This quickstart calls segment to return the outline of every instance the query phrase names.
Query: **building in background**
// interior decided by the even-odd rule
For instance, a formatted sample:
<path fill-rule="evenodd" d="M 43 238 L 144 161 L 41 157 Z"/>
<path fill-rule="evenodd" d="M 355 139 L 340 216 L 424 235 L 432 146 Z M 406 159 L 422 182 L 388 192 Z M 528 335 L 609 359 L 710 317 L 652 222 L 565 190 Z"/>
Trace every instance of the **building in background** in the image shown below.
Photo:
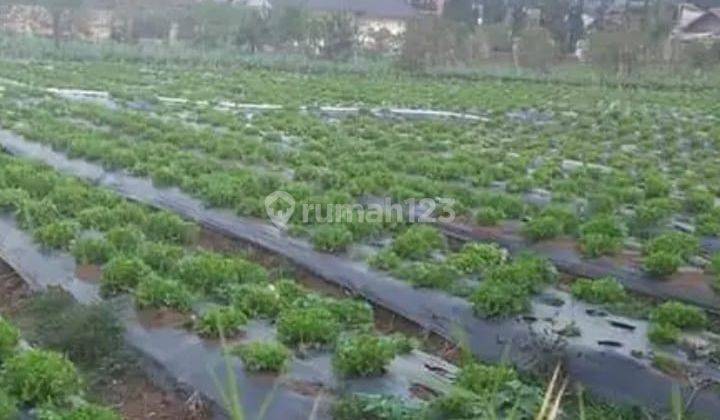
<path fill-rule="evenodd" d="M 444 6 L 447 0 L 407 0 L 405 1 L 414 8 L 421 13 L 426 14 L 442 15 L 444 10 Z"/>
<path fill-rule="evenodd" d="M 420 13 L 404 0 L 275 0 L 269 0 L 273 8 L 290 6 L 304 8 L 313 14 L 348 13 L 354 15 L 361 36 L 371 32 L 385 30 L 394 36 L 401 35 L 405 30 L 407 21 Z"/>
<path fill-rule="evenodd" d="M 706 40 L 715 41 L 720 40 L 720 8 L 713 8 L 704 10 L 692 4 L 681 4 L 678 10 L 678 19 L 670 37 L 680 41 L 695 41 Z"/>
<path fill-rule="evenodd" d="M 682 61 L 694 61 L 695 66 L 704 60 L 720 60 L 720 8 L 703 9 L 693 4 L 685 3 L 678 6 L 677 19 L 668 40 L 664 53 L 665 59 L 677 62 Z"/>
<path fill-rule="evenodd" d="M 271 6 L 275 8 L 286 7 L 294 7 L 303 8 L 312 14 L 317 15 L 339 13 L 349 14 L 353 16 L 357 27 L 358 44 L 363 48 L 372 49 L 380 49 L 379 43 L 394 43 L 393 39 L 397 39 L 404 34 L 408 20 L 418 15 L 420 12 L 404 0 L 270 0 Z"/>

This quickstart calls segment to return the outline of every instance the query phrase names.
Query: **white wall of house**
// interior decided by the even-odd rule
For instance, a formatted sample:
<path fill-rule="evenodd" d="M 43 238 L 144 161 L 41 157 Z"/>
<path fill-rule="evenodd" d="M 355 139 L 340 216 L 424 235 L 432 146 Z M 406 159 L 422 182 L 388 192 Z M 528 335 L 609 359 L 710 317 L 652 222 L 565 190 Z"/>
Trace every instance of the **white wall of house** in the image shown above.
<path fill-rule="evenodd" d="M 357 20 L 358 32 L 358 42 L 361 47 L 372 49 L 376 47 L 374 34 L 384 30 L 388 32 L 393 37 L 398 37 L 405 33 L 406 27 L 406 23 L 404 20 L 377 18 L 370 18 L 362 17 Z"/>
<path fill-rule="evenodd" d="M 404 33 L 406 29 L 406 22 L 403 20 L 376 18 L 360 18 L 358 21 L 358 28 L 361 33 L 365 33 L 373 31 L 378 31 L 382 29 L 386 29 L 393 35 L 400 35 Z"/>

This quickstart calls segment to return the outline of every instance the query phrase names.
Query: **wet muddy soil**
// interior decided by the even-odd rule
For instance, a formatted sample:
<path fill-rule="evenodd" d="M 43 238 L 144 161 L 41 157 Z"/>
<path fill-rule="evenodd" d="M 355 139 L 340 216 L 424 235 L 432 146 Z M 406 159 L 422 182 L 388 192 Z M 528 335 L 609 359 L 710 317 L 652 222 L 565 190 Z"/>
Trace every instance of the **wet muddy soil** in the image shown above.
<path fill-rule="evenodd" d="M 152 309 L 138 310 L 137 316 L 138 322 L 144 327 L 149 329 L 162 328 L 179 328 L 187 326 L 191 324 L 192 320 L 190 315 L 167 309 L 160 310 Z"/>
<path fill-rule="evenodd" d="M 102 274 L 102 270 L 101 266 L 97 265 L 77 265 L 75 273 L 76 277 L 80 280 L 92 283 L 97 283 L 101 280 Z"/>

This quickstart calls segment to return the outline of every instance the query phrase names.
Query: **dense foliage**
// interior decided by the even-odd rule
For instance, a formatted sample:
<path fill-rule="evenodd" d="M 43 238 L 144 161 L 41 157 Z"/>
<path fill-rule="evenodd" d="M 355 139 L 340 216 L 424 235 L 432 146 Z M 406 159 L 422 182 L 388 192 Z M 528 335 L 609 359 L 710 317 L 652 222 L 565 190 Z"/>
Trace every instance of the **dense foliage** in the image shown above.
<path fill-rule="evenodd" d="M 82 387 L 82 383 L 76 368 L 63 356 L 57 353 L 41 350 L 29 350 L 18 354 L 5 361 L 3 368 L 3 383 L 9 394 L 24 403 L 34 405 L 51 404 L 65 401 L 69 397 L 78 394 Z"/>
<path fill-rule="evenodd" d="M 683 330 L 698 330 L 707 326 L 708 322 L 706 314 L 699 308 L 678 302 L 669 301 L 664 303 L 653 310 L 650 315 L 651 324 L 648 334 L 649 339 L 656 344 L 672 344 L 678 341 Z"/>
<path fill-rule="evenodd" d="M 608 277 L 594 280 L 584 279 L 576 280 L 571 287 L 572 295 L 577 298 L 591 303 L 604 304 L 616 303 L 624 300 L 627 296 L 624 288 L 616 279 Z"/>
<path fill-rule="evenodd" d="M 471 297 L 476 312 L 482 315 L 492 317 L 498 317 L 518 314 L 523 312 L 529 308 L 531 296 L 555 281 L 556 273 L 551 264 L 539 258 L 530 256 L 522 256 L 511 263 L 499 266 L 489 271 L 485 279 Z"/>
<path fill-rule="evenodd" d="M 396 352 L 396 346 L 390 339 L 377 336 L 370 334 L 362 334 L 341 338 L 336 345 L 333 361 L 334 369 L 343 376 L 360 377 L 376 376 L 384 373 L 385 369 L 395 356 Z"/>
<path fill-rule="evenodd" d="M 279 343 L 273 342 L 253 342 L 249 344 L 240 346 L 234 349 L 233 353 L 238 355 L 246 368 L 251 371 L 264 372 L 282 372 L 285 368 L 292 353 L 286 347 Z"/>

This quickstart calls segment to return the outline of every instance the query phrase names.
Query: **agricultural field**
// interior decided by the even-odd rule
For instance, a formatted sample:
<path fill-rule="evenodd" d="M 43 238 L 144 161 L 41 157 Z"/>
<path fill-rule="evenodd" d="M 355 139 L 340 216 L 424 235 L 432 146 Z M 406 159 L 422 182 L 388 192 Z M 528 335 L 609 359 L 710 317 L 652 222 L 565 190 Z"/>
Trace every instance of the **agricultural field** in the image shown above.
<path fill-rule="evenodd" d="M 502 79 L 428 78 L 398 74 L 294 73 L 270 69 L 146 63 L 6 60 L 0 67 L 0 143 L 6 152 L 0 157 L 0 256 L 28 281 L 40 286 L 59 286 L 82 304 L 113 305 L 124 328 L 124 341 L 160 368 L 172 386 L 202 399 L 207 409 L 237 418 L 278 418 L 290 411 L 292 418 L 380 419 L 527 418 L 554 418 L 621 419 L 720 417 L 720 206 L 720 89 L 665 86 L 653 88 Z M 26 400 L 3 381 L 0 403 L 30 411 L 105 409 L 43 394 L 42 400 Z M 57 414 L 58 418 L 99 418 L 100 414 Z M 3 373 L 9 376 L 15 363 L 2 357 Z M 267 201 L 279 192 L 292 201 Z M 8 341 L 19 335 L 8 323 Z M 272 215 L 288 214 L 281 224 Z"/>

